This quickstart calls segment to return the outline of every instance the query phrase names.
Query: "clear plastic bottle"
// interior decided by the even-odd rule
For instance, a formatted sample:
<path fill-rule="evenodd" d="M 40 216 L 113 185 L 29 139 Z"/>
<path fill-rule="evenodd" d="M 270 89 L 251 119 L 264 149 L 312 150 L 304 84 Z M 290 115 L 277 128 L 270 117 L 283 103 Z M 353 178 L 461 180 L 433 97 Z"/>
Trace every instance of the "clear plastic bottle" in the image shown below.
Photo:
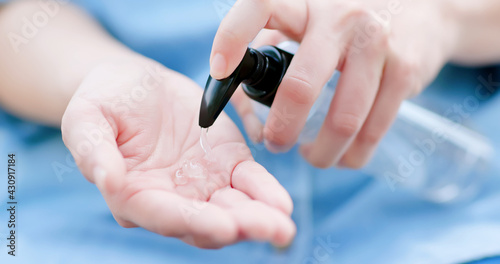
<path fill-rule="evenodd" d="M 418 194 L 428 200 L 439 203 L 464 200 L 471 198 L 478 192 L 493 156 L 493 149 L 486 138 L 463 126 L 416 105 L 408 101 L 404 101 L 401 106 L 396 121 L 382 140 L 373 158 L 363 171 L 386 182 L 389 189 L 394 191 L 398 187 L 404 187 Z M 340 73 L 336 71 L 324 88 L 311 110 L 305 126 L 299 138 L 299 143 L 312 142 L 317 135 L 323 123 L 332 100 Z M 253 101 L 254 110 L 261 121 L 265 122 L 269 113 L 269 107 Z M 289 41 L 281 43 L 278 47 L 294 55 L 298 48 L 298 43 Z"/>

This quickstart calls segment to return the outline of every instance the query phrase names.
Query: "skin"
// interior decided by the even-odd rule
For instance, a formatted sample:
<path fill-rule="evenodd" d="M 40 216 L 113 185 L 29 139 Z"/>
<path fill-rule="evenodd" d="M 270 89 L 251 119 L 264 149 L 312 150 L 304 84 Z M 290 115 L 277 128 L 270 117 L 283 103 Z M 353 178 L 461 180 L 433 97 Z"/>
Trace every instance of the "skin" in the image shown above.
<path fill-rule="evenodd" d="M 394 120 L 402 101 L 418 93 L 434 78 L 445 63 L 449 61 L 472 65 L 486 64 L 500 61 L 500 36 L 496 33 L 500 28 L 500 2 L 493 0 L 472 1 L 425 0 L 419 1 L 373 0 L 369 1 L 319 0 L 239 0 L 223 20 L 214 40 L 211 58 L 211 75 L 218 79 L 228 76 L 236 67 L 243 56 L 246 46 L 255 39 L 254 45 L 275 44 L 287 39 L 295 40 L 301 44 L 278 90 L 265 125 L 259 125 L 246 98 L 239 90 L 234 101 L 253 140 L 263 140 L 269 150 L 275 152 L 287 152 L 295 143 L 306 121 L 308 113 L 323 87 L 336 69 L 342 73 L 326 119 L 315 142 L 301 146 L 301 153 L 311 164 L 323 168 L 334 166 L 360 168 L 368 162 L 379 142 Z"/>
<path fill-rule="evenodd" d="M 289 195 L 276 179 L 254 160 L 239 130 L 224 113 L 209 131 L 209 142 L 213 150 L 214 161 L 204 161 L 204 153 L 199 144 L 200 128 L 197 123 L 202 89 L 186 77 L 132 51 L 115 41 L 91 19 L 76 8 L 67 5 L 60 6 L 57 14 L 29 43 L 18 46 L 18 53 L 7 38 L 0 38 L 0 99 L 3 107 L 16 115 L 42 123 L 61 127 L 63 139 L 84 176 L 98 187 L 118 223 L 124 227 L 141 227 L 165 236 L 176 237 L 191 245 L 204 248 L 218 248 L 244 240 L 269 241 L 280 246 L 289 245 L 295 234 L 295 226 L 290 217 L 293 205 Z M 0 35 L 6 35 L 10 32 L 19 32 L 22 17 L 28 17 L 40 10 L 39 1 L 15 1 L 0 9 Z M 184 185 L 176 185 L 174 181 L 175 173 L 186 160 L 198 161 L 208 168 L 207 179 L 193 179 Z"/>

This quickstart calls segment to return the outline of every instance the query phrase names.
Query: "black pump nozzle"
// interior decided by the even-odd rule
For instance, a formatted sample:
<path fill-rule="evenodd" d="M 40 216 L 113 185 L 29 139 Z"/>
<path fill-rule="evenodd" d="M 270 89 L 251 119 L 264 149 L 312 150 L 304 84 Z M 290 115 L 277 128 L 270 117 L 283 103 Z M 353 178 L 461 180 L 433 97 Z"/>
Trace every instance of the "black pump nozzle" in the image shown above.
<path fill-rule="evenodd" d="M 256 60 L 252 55 L 251 49 L 248 47 L 243 59 L 234 72 L 227 78 L 219 80 L 215 79 L 210 76 L 207 81 L 201 103 L 199 121 L 199 125 L 204 128 L 210 127 L 222 111 L 235 91 L 242 81 L 251 76 L 254 66 L 255 68 Z"/>
<path fill-rule="evenodd" d="M 271 46 L 265 46 L 258 50 L 250 48 L 248 48 L 242 60 L 234 72 L 228 78 L 217 80 L 209 76 L 203 95 L 200 109 L 199 122 L 200 127 L 207 128 L 211 126 L 220 114 L 239 85 L 243 83 L 245 93 L 253 99 L 271 107 L 276 91 L 287 69 L 293 55 L 275 47 Z"/>

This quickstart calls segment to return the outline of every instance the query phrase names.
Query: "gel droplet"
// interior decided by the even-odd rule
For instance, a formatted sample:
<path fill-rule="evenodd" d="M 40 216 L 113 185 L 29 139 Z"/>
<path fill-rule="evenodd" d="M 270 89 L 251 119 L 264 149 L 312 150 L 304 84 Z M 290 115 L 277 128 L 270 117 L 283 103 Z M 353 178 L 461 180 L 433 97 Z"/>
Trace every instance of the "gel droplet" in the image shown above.
<path fill-rule="evenodd" d="M 214 157 L 213 156 L 211 147 L 208 141 L 208 135 L 207 137 L 208 129 L 209 128 L 203 128 L 201 129 L 200 138 L 200 144 L 205 154 L 205 159 L 209 161 L 214 161 Z"/>
<path fill-rule="evenodd" d="M 187 184 L 190 180 L 191 179 L 206 179 L 208 175 L 208 169 L 201 163 L 197 161 L 191 160 L 192 161 L 186 160 L 182 163 L 181 167 L 176 172 L 173 180 L 176 185 L 183 185 Z"/>
<path fill-rule="evenodd" d="M 203 158 L 194 159 L 188 160 L 184 160 L 179 169 L 174 173 L 173 180 L 176 185 L 183 185 L 187 184 L 191 180 L 195 180 L 206 179 L 208 176 L 208 168 L 212 165 L 215 160 L 213 156 L 211 147 L 208 142 L 207 134 L 208 132 L 208 128 L 202 129 L 200 136 L 200 145 L 203 150 L 205 154 Z"/>
<path fill-rule="evenodd" d="M 174 176 L 174 183 L 177 185 L 183 185 L 187 184 L 189 180 L 188 179 L 184 174 L 182 168 L 181 168 L 177 170 Z"/>
<path fill-rule="evenodd" d="M 190 162 L 185 171 L 189 178 L 202 179 L 208 178 L 207 177 L 208 172 L 207 170 L 203 165 L 197 162 L 191 161 Z"/>

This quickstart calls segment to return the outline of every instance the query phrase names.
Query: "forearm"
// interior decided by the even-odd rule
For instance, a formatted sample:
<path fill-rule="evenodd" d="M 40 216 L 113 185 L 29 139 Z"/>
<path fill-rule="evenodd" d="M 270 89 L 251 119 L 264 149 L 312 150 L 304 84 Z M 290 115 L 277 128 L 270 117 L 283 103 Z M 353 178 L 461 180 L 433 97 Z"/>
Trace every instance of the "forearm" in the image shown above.
<path fill-rule="evenodd" d="M 459 37 L 455 47 L 457 47 L 452 58 L 454 62 L 471 65 L 500 63 L 500 1 L 496 0 L 478 0 L 474 1 L 468 0 L 450 0 L 453 6 L 452 11 L 456 17 L 459 28 Z"/>
<path fill-rule="evenodd" d="M 53 6 L 54 13 L 51 17 L 40 5 L 38 1 L 14 1 L 0 9 L 0 36 L 7 36 L 0 38 L 0 105 L 8 111 L 19 116 L 51 125 L 59 125 L 61 118 L 70 99 L 84 77 L 93 67 L 106 61 L 133 58 L 137 55 L 113 39 L 95 22 L 80 10 L 67 4 L 59 4 L 59 10 Z M 44 12 L 48 18 L 44 25 L 42 18 L 37 24 L 33 22 L 34 14 Z M 32 34 L 25 34 L 28 30 Z"/>

